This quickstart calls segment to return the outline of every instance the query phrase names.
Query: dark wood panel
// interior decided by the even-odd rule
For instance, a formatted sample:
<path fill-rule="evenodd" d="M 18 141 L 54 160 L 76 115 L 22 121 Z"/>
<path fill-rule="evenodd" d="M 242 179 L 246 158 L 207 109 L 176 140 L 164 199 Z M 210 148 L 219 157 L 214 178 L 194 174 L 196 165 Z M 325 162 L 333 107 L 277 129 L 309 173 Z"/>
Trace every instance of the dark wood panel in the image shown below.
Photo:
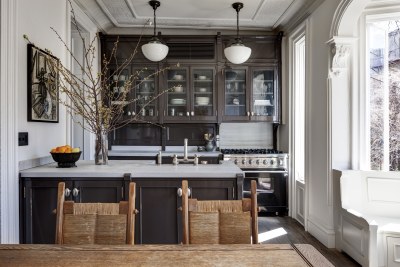
<path fill-rule="evenodd" d="M 118 129 L 113 131 L 109 136 L 109 145 L 128 145 L 135 146 L 139 145 L 160 146 L 162 145 L 162 127 L 154 125 L 148 124 L 141 124 L 136 123 L 132 124 L 129 124 L 124 127 Z"/>
<path fill-rule="evenodd" d="M 26 187 L 26 196 L 25 201 L 27 216 L 25 219 L 29 222 L 25 227 L 27 230 L 24 242 L 26 243 L 47 244 L 55 244 L 55 235 L 56 217 L 53 211 L 57 206 L 57 201 L 58 183 L 63 180 L 46 180 L 42 181 L 38 180 L 31 180 L 31 187 Z M 66 182 L 66 187 L 72 187 L 72 182 Z"/>
<path fill-rule="evenodd" d="M 123 181 L 119 180 L 107 181 L 102 180 L 100 181 L 92 181 L 78 180 L 74 182 L 74 188 L 79 190 L 79 195 L 73 199 L 77 202 L 88 203 L 102 202 L 103 203 L 117 203 L 123 199 L 123 189 L 124 185 Z"/>
<path fill-rule="evenodd" d="M 217 124 L 168 124 L 166 133 L 167 135 L 166 141 L 166 145 L 175 146 L 183 146 L 183 140 L 188 137 L 188 146 L 203 146 L 207 143 L 204 139 L 204 133 L 211 133 L 214 137 L 217 133 Z"/>
<path fill-rule="evenodd" d="M 137 233 L 135 243 L 140 244 L 178 244 L 181 240 L 181 216 L 177 209 L 180 204 L 180 199 L 177 194 L 177 190 L 180 185 L 178 180 L 159 180 L 151 179 L 150 181 L 138 180 L 132 180 L 136 182 L 137 192 L 137 204 L 136 208 L 140 211 L 136 218 L 135 232 Z"/>

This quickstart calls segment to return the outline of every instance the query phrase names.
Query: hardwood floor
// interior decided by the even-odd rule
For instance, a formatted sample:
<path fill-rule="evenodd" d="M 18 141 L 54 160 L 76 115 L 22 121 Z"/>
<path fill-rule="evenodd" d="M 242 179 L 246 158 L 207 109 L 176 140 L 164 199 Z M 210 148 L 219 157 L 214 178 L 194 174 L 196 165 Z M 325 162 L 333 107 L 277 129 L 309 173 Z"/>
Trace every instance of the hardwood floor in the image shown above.
<path fill-rule="evenodd" d="M 282 244 L 286 243 L 303 244 L 311 244 L 334 265 L 339 267 L 346 267 L 361 266 L 348 255 L 340 252 L 335 249 L 329 249 L 327 248 L 309 233 L 304 231 L 304 227 L 300 223 L 293 219 L 289 217 L 269 217 L 259 216 L 259 234 L 264 233 L 270 231 L 269 234 L 276 232 L 278 234 L 283 234 L 274 238 L 267 240 L 261 243 Z M 284 231 L 288 232 L 285 235 Z M 279 228 L 283 228 L 284 232 L 283 230 Z M 276 229 L 279 230 L 272 231 Z"/>

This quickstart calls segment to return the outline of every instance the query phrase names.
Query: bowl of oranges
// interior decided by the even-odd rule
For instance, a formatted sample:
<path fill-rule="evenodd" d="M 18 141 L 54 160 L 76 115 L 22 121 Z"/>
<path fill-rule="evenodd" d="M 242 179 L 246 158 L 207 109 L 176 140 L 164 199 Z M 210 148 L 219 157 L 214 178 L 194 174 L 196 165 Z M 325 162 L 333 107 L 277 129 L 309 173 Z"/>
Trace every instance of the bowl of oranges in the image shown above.
<path fill-rule="evenodd" d="M 51 149 L 50 154 L 51 154 L 54 161 L 58 163 L 58 168 L 63 168 L 76 167 L 75 163 L 79 160 L 81 153 L 80 148 L 72 148 L 72 147 L 68 145 L 63 145 L 65 146 L 61 146 Z"/>

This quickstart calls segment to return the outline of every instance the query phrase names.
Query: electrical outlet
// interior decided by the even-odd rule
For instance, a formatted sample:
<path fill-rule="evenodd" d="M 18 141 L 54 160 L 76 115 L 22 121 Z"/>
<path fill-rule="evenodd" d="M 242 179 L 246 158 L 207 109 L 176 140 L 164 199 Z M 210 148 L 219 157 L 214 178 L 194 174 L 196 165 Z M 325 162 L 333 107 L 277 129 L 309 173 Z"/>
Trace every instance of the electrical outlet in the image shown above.
<path fill-rule="evenodd" d="M 21 146 L 27 146 L 28 144 L 28 132 L 19 132 L 18 135 L 18 145 Z"/>

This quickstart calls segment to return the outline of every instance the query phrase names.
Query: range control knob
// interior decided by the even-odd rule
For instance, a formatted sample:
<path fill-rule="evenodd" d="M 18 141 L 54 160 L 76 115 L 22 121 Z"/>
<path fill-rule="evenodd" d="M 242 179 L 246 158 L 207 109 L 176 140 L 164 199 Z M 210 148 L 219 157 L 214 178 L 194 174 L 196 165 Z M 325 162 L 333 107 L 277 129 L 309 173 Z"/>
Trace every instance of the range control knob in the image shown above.
<path fill-rule="evenodd" d="M 251 158 L 249 161 L 250 166 L 253 162 L 253 160 Z"/>
<path fill-rule="evenodd" d="M 282 166 L 284 161 L 283 160 L 281 157 L 279 160 L 279 166 Z"/>
<path fill-rule="evenodd" d="M 267 162 L 267 160 L 263 160 L 263 164 L 265 165 L 269 164 Z"/>
<path fill-rule="evenodd" d="M 235 159 L 234 162 L 235 165 L 239 164 L 238 163 L 238 159 Z"/>
<path fill-rule="evenodd" d="M 260 160 L 256 160 L 256 164 L 259 165 L 260 164 Z"/>
<path fill-rule="evenodd" d="M 273 162 L 275 161 L 271 159 L 270 161 L 270 165 L 273 166 L 275 162 Z"/>
<path fill-rule="evenodd" d="M 246 164 L 246 160 L 244 158 L 242 161 L 243 166 L 244 165 Z"/>

